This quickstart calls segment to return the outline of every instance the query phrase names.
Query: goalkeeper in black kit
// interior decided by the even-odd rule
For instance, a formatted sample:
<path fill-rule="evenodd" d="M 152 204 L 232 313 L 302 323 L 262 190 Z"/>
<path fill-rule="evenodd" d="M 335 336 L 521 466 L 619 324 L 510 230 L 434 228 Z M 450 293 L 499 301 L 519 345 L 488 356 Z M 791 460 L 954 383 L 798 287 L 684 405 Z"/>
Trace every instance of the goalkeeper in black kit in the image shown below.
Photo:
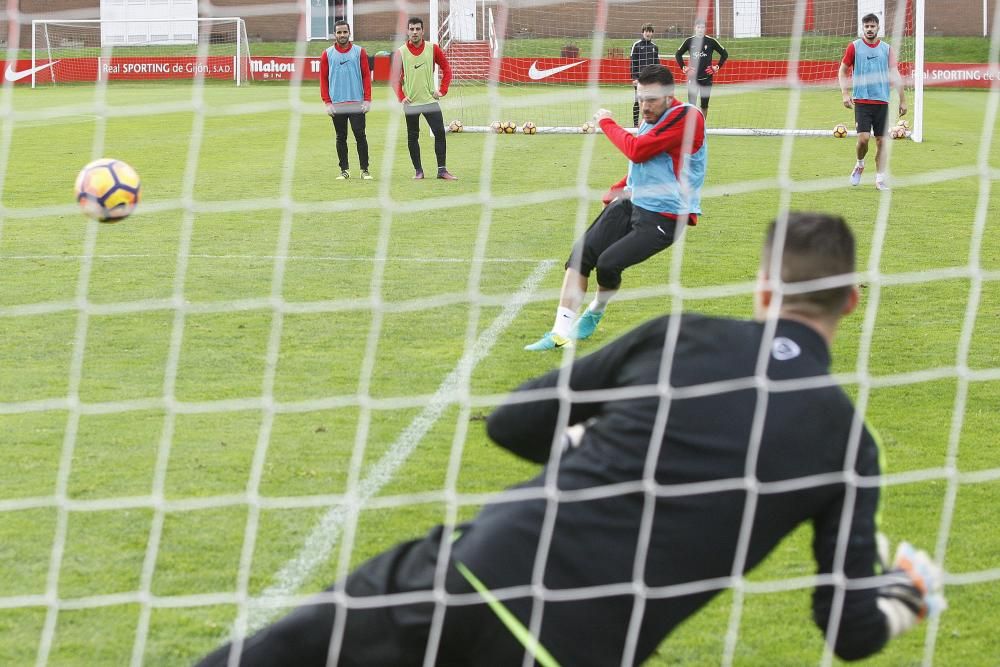
<path fill-rule="evenodd" d="M 855 267 L 853 235 L 841 217 L 794 212 L 771 226 L 762 253 L 752 322 L 687 314 L 654 319 L 597 351 L 523 385 L 488 417 L 488 433 L 497 443 L 520 456 L 545 465 L 539 475 L 495 498 L 469 523 L 433 529 L 426 537 L 400 545 L 374 558 L 312 601 L 250 638 L 224 646 L 205 659 L 204 665 L 224 665 L 239 650 L 242 665 L 520 665 L 528 652 L 541 664 L 596 665 L 642 664 L 673 629 L 758 564 L 799 524 L 811 523 L 817 576 L 813 600 L 813 619 L 838 656 L 848 660 L 868 657 L 942 604 L 941 573 L 925 554 L 904 544 L 893 567 L 878 569 L 876 526 L 880 472 L 877 445 L 847 397 L 829 376 L 830 346 L 840 319 L 855 309 L 859 292 L 850 281 Z M 796 284 L 826 279 L 816 292 L 795 291 Z"/>
<path fill-rule="evenodd" d="M 701 17 L 694 22 L 694 35 L 687 37 L 675 53 L 675 60 L 687 77 L 687 87 L 688 103 L 701 107 L 703 116 L 707 119 L 714 77 L 728 61 L 728 51 L 714 38 L 706 34 L 706 21 Z M 686 54 L 689 61 L 683 60 Z M 717 53 L 718 59 L 714 60 Z"/>

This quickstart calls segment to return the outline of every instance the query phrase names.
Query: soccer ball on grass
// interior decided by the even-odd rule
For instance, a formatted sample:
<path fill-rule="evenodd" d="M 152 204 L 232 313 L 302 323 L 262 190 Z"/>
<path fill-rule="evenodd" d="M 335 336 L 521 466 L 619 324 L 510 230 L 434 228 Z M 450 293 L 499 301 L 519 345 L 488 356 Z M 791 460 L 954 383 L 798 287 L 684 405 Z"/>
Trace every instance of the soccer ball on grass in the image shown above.
<path fill-rule="evenodd" d="M 901 125 L 898 125 L 891 128 L 889 132 L 889 136 L 893 139 L 902 139 L 906 138 L 909 134 L 907 128 Z"/>
<path fill-rule="evenodd" d="M 504 124 L 500 121 L 493 121 L 490 125 L 490 129 L 494 132 L 498 134 L 504 133 Z"/>
<path fill-rule="evenodd" d="M 847 126 L 842 123 L 836 125 L 833 129 L 833 136 L 837 138 L 843 138 L 847 136 L 848 132 Z"/>
<path fill-rule="evenodd" d="M 531 121 L 526 121 L 522 127 L 522 132 L 528 135 L 532 135 L 536 134 L 537 130 L 537 126 Z"/>
<path fill-rule="evenodd" d="M 504 133 L 508 134 L 512 134 L 516 132 L 517 126 L 515 122 L 511 121 L 506 121 L 501 124 L 501 128 Z"/>
<path fill-rule="evenodd" d="M 596 130 L 596 125 L 591 121 L 585 121 L 580 127 L 582 133 L 587 134 L 593 134 Z"/>
<path fill-rule="evenodd" d="M 123 219 L 132 213 L 140 200 L 140 180 L 136 171 L 126 163 L 115 159 L 104 158 L 89 163 L 80 171 L 75 183 L 75 194 L 77 201 L 85 215 L 101 222 L 113 223 Z"/>
<path fill-rule="evenodd" d="M 458 133 L 464 131 L 464 125 L 461 120 L 455 119 L 449 123 L 448 128 L 449 132 Z"/>
<path fill-rule="evenodd" d="M 901 127 L 909 131 L 910 127 L 910 126 L 908 122 L 905 118 L 899 118 L 896 124 L 896 126 Z"/>

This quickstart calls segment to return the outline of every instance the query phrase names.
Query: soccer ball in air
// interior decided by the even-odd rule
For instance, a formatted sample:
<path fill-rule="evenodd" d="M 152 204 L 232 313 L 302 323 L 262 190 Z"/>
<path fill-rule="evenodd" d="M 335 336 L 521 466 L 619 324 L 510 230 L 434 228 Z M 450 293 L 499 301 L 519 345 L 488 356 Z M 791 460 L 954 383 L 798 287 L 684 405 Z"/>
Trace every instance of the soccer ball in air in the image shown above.
<path fill-rule="evenodd" d="M 498 134 L 504 133 L 504 124 L 500 121 L 493 121 L 490 125 L 490 129 L 494 132 Z"/>
<path fill-rule="evenodd" d="M 502 123 L 502 131 L 507 134 L 512 134 L 516 132 L 517 126 L 515 122 L 511 121 L 507 121 Z"/>
<path fill-rule="evenodd" d="M 891 127 L 889 134 L 892 139 L 903 139 L 907 137 L 909 133 L 906 127 L 898 125 L 892 128 Z"/>
<path fill-rule="evenodd" d="M 457 133 L 464 131 L 464 126 L 461 120 L 456 119 L 451 121 L 448 127 L 449 132 Z"/>
<path fill-rule="evenodd" d="M 580 127 L 582 133 L 587 134 L 593 134 L 596 130 L 596 125 L 590 121 L 585 121 Z"/>
<path fill-rule="evenodd" d="M 837 138 L 843 138 L 847 136 L 848 132 L 847 126 L 841 123 L 836 125 L 833 129 L 833 136 Z"/>
<path fill-rule="evenodd" d="M 78 203 L 86 215 L 101 222 L 113 223 L 123 219 L 133 212 L 140 199 L 140 180 L 136 171 L 123 161 L 105 158 L 90 162 L 80 171 L 75 184 L 75 195 Z"/>
<path fill-rule="evenodd" d="M 522 132 L 528 135 L 532 135 L 536 134 L 537 130 L 537 126 L 531 121 L 526 121 L 522 127 Z"/>

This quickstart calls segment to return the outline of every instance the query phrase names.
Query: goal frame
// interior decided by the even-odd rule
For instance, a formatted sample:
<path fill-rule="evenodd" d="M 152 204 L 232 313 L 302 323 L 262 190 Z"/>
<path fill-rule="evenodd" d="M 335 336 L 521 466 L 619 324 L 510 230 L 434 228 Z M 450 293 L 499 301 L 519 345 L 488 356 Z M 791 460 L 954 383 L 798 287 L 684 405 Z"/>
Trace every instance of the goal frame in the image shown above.
<path fill-rule="evenodd" d="M 907 118 L 911 126 L 908 138 L 916 142 L 922 142 L 924 134 L 923 112 L 924 96 L 925 0 L 911 0 L 913 41 L 912 67 L 906 84 L 911 97 Z M 706 127 L 707 134 L 735 136 L 830 136 L 830 128 L 732 127 Z M 451 40 L 449 18 L 441 16 L 441 3 L 437 0 L 429 0 L 429 38 L 446 50 Z M 493 15 L 489 3 L 480 1 L 485 14 L 482 20 L 484 34 L 490 32 L 491 59 L 495 60 L 499 56 L 493 33 Z M 537 133 L 554 134 L 581 134 L 581 127 L 554 125 L 537 127 Z M 721 27 L 721 8 L 719 0 L 710 0 L 714 6 L 713 23 L 715 35 Z M 492 132 L 488 124 L 481 125 L 467 122 L 462 130 L 468 132 Z M 790 79 L 789 86 L 803 86 L 802 82 Z M 888 38 L 890 30 L 890 26 L 885 26 Z M 849 134 L 854 137 L 855 132 L 851 130 Z M 634 128 L 626 128 L 634 133 Z M 661 60 L 667 57 L 661 54 Z"/>
<path fill-rule="evenodd" d="M 233 79 L 236 86 L 246 85 L 252 76 L 252 69 L 249 65 L 250 54 L 245 22 L 242 17 L 196 17 L 179 19 L 175 18 L 111 19 L 33 19 L 31 23 L 31 88 L 36 88 L 37 84 L 36 76 L 37 56 L 39 47 L 37 43 L 39 28 L 52 24 L 62 25 L 67 24 L 99 25 L 110 24 L 192 22 L 201 25 L 205 23 L 221 23 L 232 22 L 235 26 L 235 52 L 233 56 Z M 246 49 L 247 67 L 243 72 L 241 53 Z M 97 55 L 98 59 L 102 58 L 104 50 L 112 47 L 101 46 L 102 55 Z M 131 44 L 122 46 L 139 47 L 143 44 Z M 98 67 L 98 80 L 100 80 L 100 67 Z M 47 61 L 52 61 L 51 54 Z M 195 48 L 200 48 L 197 42 Z M 45 48 L 52 48 L 49 44 Z"/>

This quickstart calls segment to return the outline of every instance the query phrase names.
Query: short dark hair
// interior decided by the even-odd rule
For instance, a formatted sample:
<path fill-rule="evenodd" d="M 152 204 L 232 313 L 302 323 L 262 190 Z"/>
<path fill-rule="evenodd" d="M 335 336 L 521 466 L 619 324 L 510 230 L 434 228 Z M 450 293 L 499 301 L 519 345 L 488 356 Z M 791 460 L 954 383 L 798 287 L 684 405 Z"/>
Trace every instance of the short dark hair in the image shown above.
<path fill-rule="evenodd" d="M 868 13 L 862 17 L 861 21 L 862 25 L 869 22 L 873 22 L 879 24 L 880 22 L 878 16 L 874 13 Z"/>
<path fill-rule="evenodd" d="M 652 84 L 660 84 L 666 86 L 674 86 L 674 77 L 670 70 L 666 67 L 660 64 L 649 64 L 640 71 L 636 81 L 641 84 L 645 85 Z"/>
<path fill-rule="evenodd" d="M 640 32 L 644 32 L 648 30 L 650 31 L 654 31 L 654 27 L 652 23 L 646 23 L 642 24 Z"/>
<path fill-rule="evenodd" d="M 348 27 L 349 31 L 350 29 L 350 25 L 347 20 L 341 19 L 340 19 L 335 22 L 334 27 L 334 31 L 338 27 L 343 25 L 344 26 Z"/>
<path fill-rule="evenodd" d="M 855 273 L 855 239 L 845 220 L 841 216 L 812 212 L 788 212 L 786 220 L 784 245 L 781 254 L 781 282 L 790 284 Z M 839 315 L 849 300 L 853 286 L 846 284 L 804 293 L 784 294 L 782 300 L 782 308 L 804 312 L 810 315 Z M 780 219 L 776 219 L 769 227 L 762 252 L 761 265 L 765 271 L 769 271 Z"/>
<path fill-rule="evenodd" d="M 423 18 L 413 16 L 408 19 L 407 26 L 419 24 L 422 28 L 424 25 Z"/>

